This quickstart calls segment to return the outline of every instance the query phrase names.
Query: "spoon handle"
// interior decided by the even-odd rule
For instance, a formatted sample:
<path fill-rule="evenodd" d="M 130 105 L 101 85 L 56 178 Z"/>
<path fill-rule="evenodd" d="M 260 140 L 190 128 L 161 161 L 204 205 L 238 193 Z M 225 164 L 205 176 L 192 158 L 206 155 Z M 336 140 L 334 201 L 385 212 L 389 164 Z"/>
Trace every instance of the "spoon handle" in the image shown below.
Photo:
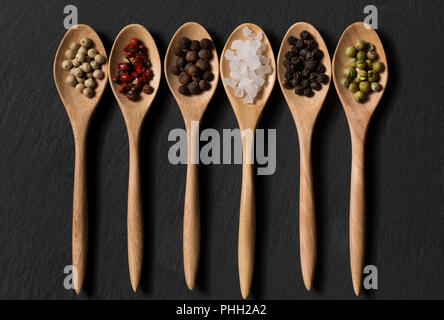
<path fill-rule="evenodd" d="M 300 131 L 299 135 L 300 153 L 300 199 L 299 210 L 300 244 L 300 254 L 302 274 L 304 283 L 307 290 L 311 290 L 316 265 L 317 245 L 315 211 L 313 185 L 311 154 L 311 136 L 304 137 Z"/>
<path fill-rule="evenodd" d="M 186 185 L 185 196 L 184 216 L 183 237 L 183 247 L 184 269 L 186 282 L 189 290 L 193 290 L 195 286 L 199 262 L 200 250 L 200 212 L 199 189 L 199 183 L 198 179 L 199 175 L 198 164 L 193 164 L 192 157 L 194 148 L 192 134 L 189 132 L 188 139 L 188 159 Z"/>
<path fill-rule="evenodd" d="M 75 136 L 75 163 L 74 178 L 73 211 L 72 240 L 73 277 L 75 290 L 79 295 L 83 287 L 86 269 L 88 238 L 88 209 L 87 192 L 86 169 L 86 129 L 84 134 Z"/>
<path fill-rule="evenodd" d="M 255 227 L 256 223 L 255 200 L 254 169 L 254 165 L 243 163 L 242 178 L 241 203 L 240 210 L 239 231 L 238 250 L 239 272 L 241 291 L 243 298 L 246 300 L 250 292 L 254 268 L 255 244 Z"/>
<path fill-rule="evenodd" d="M 140 172 L 139 139 L 139 134 L 135 134 L 129 137 L 130 149 L 129 179 L 128 194 L 127 228 L 128 238 L 128 255 L 130 278 L 133 291 L 136 292 L 138 288 L 142 271 L 144 239 L 144 230 L 142 198 Z"/>
<path fill-rule="evenodd" d="M 355 294 L 359 295 L 361 287 L 364 263 L 365 241 L 365 201 L 364 178 L 364 149 L 365 139 L 352 138 L 352 164 L 351 181 L 350 204 L 350 255 L 352 279 Z"/>

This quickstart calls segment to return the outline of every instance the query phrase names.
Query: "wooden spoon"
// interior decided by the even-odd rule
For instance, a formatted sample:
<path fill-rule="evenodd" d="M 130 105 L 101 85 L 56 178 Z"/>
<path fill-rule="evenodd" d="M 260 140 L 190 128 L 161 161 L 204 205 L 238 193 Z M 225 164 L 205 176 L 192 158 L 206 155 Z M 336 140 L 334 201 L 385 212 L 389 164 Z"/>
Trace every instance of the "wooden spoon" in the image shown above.
<path fill-rule="evenodd" d="M 143 261 L 144 228 L 143 223 L 143 214 L 142 197 L 140 173 L 140 158 L 139 153 L 141 129 L 146 115 L 155 97 L 158 90 L 162 73 L 161 68 L 161 62 L 157 47 L 153 38 L 146 28 L 137 24 L 131 24 L 122 29 L 118 35 L 113 45 L 110 56 L 109 71 L 111 88 L 117 100 L 126 123 L 129 141 L 130 158 L 129 171 L 128 199 L 127 220 L 128 246 L 128 257 L 130 278 L 132 287 L 135 293 L 139 285 Z M 131 38 L 136 38 L 144 44 L 148 52 L 148 57 L 151 61 L 154 77 L 150 84 L 154 89 L 154 93 L 148 95 L 142 92 L 136 101 L 129 100 L 125 95 L 118 92 L 119 85 L 112 81 L 117 72 L 117 65 L 121 62 L 124 57 L 123 47 L 128 44 Z"/>
<path fill-rule="evenodd" d="M 234 89 L 223 84 L 237 119 L 242 134 L 243 154 L 243 167 L 239 229 L 238 252 L 238 262 L 241 292 L 244 299 L 248 297 L 251 288 L 254 266 L 255 242 L 255 224 L 256 220 L 255 205 L 254 170 L 254 158 L 252 141 L 265 105 L 271 93 L 275 83 L 276 75 L 276 68 L 274 55 L 271 46 L 265 33 L 259 26 L 249 23 L 245 23 L 235 29 L 227 41 L 221 56 L 221 74 L 222 78 L 230 78 L 230 70 L 229 61 L 224 58 L 226 50 L 231 48 L 231 45 L 234 40 L 246 40 L 242 32 L 243 28 L 248 27 L 255 33 L 263 32 L 263 37 L 262 42 L 268 47 L 264 55 L 271 59 L 270 64 L 272 68 L 272 72 L 266 76 L 266 82 L 256 98 L 254 104 L 245 104 L 242 98 L 237 98 L 234 94 Z"/>
<path fill-rule="evenodd" d="M 72 42 L 80 42 L 81 38 L 89 37 L 93 42 L 94 47 L 102 56 L 107 57 L 105 49 L 97 33 L 90 27 L 86 25 L 78 25 L 71 28 L 67 31 L 58 48 L 54 61 L 53 73 L 56 86 L 67 113 L 70 120 L 73 131 L 75 144 L 75 168 L 74 177 L 72 249 L 73 261 L 73 275 L 74 285 L 77 295 L 82 290 L 86 268 L 87 254 L 88 222 L 88 214 L 86 172 L 86 147 L 88 128 L 93 114 L 101 98 L 107 83 L 108 73 L 106 63 L 100 68 L 104 73 L 104 79 L 97 81 L 97 86 L 94 90 L 96 94 L 91 98 L 87 98 L 66 83 L 65 79 L 70 73 L 62 68 L 61 64 L 66 59 L 64 54 Z"/>
<path fill-rule="evenodd" d="M 381 99 L 387 84 L 388 76 L 387 61 L 383 46 L 376 32 L 367 25 L 361 22 L 357 22 L 349 26 L 343 34 L 338 44 L 333 60 L 333 75 L 334 83 L 345 112 L 350 129 L 352 148 L 352 164 L 351 181 L 350 204 L 350 254 L 351 268 L 354 291 L 356 295 L 360 294 L 364 262 L 365 238 L 365 206 L 364 183 L 364 149 L 368 127 L 369 123 L 376 108 Z M 343 71 L 347 64 L 348 58 L 345 53 L 346 48 L 353 45 L 356 40 L 362 40 L 373 43 L 376 49 L 379 59 L 385 66 L 385 70 L 380 75 L 380 83 L 383 89 L 379 92 L 373 92 L 369 95 L 365 103 L 359 103 L 354 100 L 354 96 L 347 88 L 342 85 Z"/>
<path fill-rule="evenodd" d="M 180 109 L 184 119 L 188 140 L 188 159 L 185 198 L 184 215 L 183 246 L 184 269 L 187 286 L 190 290 L 194 289 L 198 269 L 200 250 L 200 210 L 198 176 L 198 169 L 199 153 L 197 140 L 199 135 L 198 127 L 209 103 L 214 94 L 218 84 L 219 74 L 219 64 L 216 50 L 213 45 L 212 53 L 213 57 L 210 62 L 211 70 L 214 75 L 214 79 L 211 83 L 211 89 L 203 92 L 199 95 L 185 96 L 179 93 L 178 89 L 181 85 L 179 82 L 178 77 L 171 72 L 171 68 L 176 65 L 176 57 L 174 54 L 174 48 L 179 46 L 179 41 L 182 37 L 186 37 L 192 40 L 200 40 L 204 38 L 212 39 L 204 27 L 197 23 L 193 22 L 188 22 L 181 26 L 176 32 L 172 38 L 167 51 L 164 64 L 165 74 L 168 85 Z"/>
<path fill-rule="evenodd" d="M 300 202 L 299 206 L 300 248 L 301 266 L 304 283 L 308 291 L 311 290 L 316 264 L 317 249 L 315 209 L 313 191 L 313 185 L 311 155 L 311 151 L 312 135 L 315 123 L 330 87 L 331 71 L 331 62 L 327 47 L 318 31 L 311 25 L 304 22 L 300 22 L 295 24 L 289 29 L 282 42 L 278 57 L 278 77 L 280 85 L 295 122 L 298 132 L 300 151 Z M 322 62 L 326 69 L 325 73 L 329 78 L 329 82 L 322 85 L 321 91 L 315 91 L 315 95 L 311 98 L 297 95 L 294 90 L 285 88 L 282 83 L 285 78 L 286 69 L 283 64 L 286 54 L 291 48 L 287 41 L 290 36 L 298 36 L 304 30 L 309 32 L 318 45 L 319 49 L 323 51 L 324 55 Z"/>

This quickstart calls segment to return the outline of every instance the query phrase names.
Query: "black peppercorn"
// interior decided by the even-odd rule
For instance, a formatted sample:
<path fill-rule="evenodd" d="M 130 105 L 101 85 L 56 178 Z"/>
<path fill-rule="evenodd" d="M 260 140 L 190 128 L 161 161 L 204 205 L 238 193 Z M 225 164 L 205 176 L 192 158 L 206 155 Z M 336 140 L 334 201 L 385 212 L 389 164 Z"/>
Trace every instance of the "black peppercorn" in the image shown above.
<path fill-rule="evenodd" d="M 305 62 L 305 67 L 306 69 L 311 71 L 315 69 L 317 65 L 317 63 L 314 59 L 310 59 Z"/>
<path fill-rule="evenodd" d="M 311 36 L 309 32 L 308 34 L 308 32 L 304 30 L 304 32 L 303 30 L 300 34 L 300 36 L 302 40 L 306 40 L 311 39 Z"/>
<path fill-rule="evenodd" d="M 185 37 L 184 37 L 180 39 L 179 44 L 179 45 L 181 49 L 186 50 L 190 49 L 191 44 L 191 40 Z"/>
<path fill-rule="evenodd" d="M 311 81 L 310 87 L 314 90 L 318 91 L 322 89 L 322 85 L 318 82 L 317 81 L 313 81 L 312 83 Z"/>
<path fill-rule="evenodd" d="M 310 86 L 310 82 L 306 79 L 302 81 L 301 84 L 304 88 L 308 88 Z"/>
<path fill-rule="evenodd" d="M 208 82 L 213 80 L 214 78 L 214 76 L 212 72 L 208 71 L 207 71 L 203 74 L 203 78 L 205 81 L 209 81 Z"/>
<path fill-rule="evenodd" d="M 179 57 L 183 56 L 184 54 L 183 50 L 179 47 L 176 47 L 174 50 L 174 54 Z"/>
<path fill-rule="evenodd" d="M 304 89 L 303 95 L 307 97 L 312 97 L 314 94 L 313 90 L 311 88 L 308 88 Z"/>
<path fill-rule="evenodd" d="M 206 71 L 210 69 L 210 65 L 208 61 L 206 60 L 199 59 L 196 63 L 195 66 L 197 66 L 200 70 L 205 71 Z"/>
<path fill-rule="evenodd" d="M 326 70 L 324 65 L 322 64 L 318 64 L 317 69 L 316 67 L 316 72 L 319 73 L 324 73 Z"/>
<path fill-rule="evenodd" d="M 191 77 L 187 73 L 183 72 L 179 75 L 179 82 L 184 85 L 186 85 L 191 81 Z"/>
<path fill-rule="evenodd" d="M 181 67 L 185 66 L 186 62 L 186 59 L 183 57 L 178 57 L 176 60 L 176 65 L 180 67 Z"/>
<path fill-rule="evenodd" d="M 188 51 L 186 55 L 186 61 L 193 63 L 197 62 L 198 56 L 196 52 L 197 51 Z"/>
<path fill-rule="evenodd" d="M 199 85 L 200 89 L 206 91 L 204 90 L 209 90 L 211 86 L 210 85 L 207 81 L 203 80 L 202 79 L 199 83 Z"/>
<path fill-rule="evenodd" d="M 329 78 L 326 74 L 322 73 L 321 75 L 320 73 L 317 77 L 317 81 L 324 84 L 327 84 L 329 80 Z"/>
<path fill-rule="evenodd" d="M 191 82 L 187 85 L 188 89 L 190 92 L 190 93 L 194 95 L 194 94 L 198 94 L 202 91 L 201 90 L 198 83 L 196 81 L 192 81 L 194 82 Z"/>
<path fill-rule="evenodd" d="M 200 41 L 200 46 L 205 49 L 210 50 L 213 48 L 213 44 L 211 40 L 205 38 Z"/>
<path fill-rule="evenodd" d="M 190 76 L 197 76 L 201 73 L 200 72 L 199 68 L 194 65 L 191 65 L 188 69 L 188 71 L 187 71 Z"/>
<path fill-rule="evenodd" d="M 174 66 L 171 68 L 171 72 L 175 75 L 179 75 L 180 73 L 180 67 L 178 66 Z"/>
<path fill-rule="evenodd" d="M 191 47 L 190 45 L 191 50 L 195 51 L 199 51 L 201 47 L 200 46 L 200 42 L 196 40 L 193 40 L 191 43 Z"/>
<path fill-rule="evenodd" d="M 304 42 L 302 41 L 304 40 L 298 39 L 295 44 L 295 47 L 299 49 L 302 49 L 304 46 Z"/>
<path fill-rule="evenodd" d="M 209 50 L 205 49 L 201 49 L 198 54 L 199 58 L 206 60 L 212 59 L 211 58 L 211 52 Z"/>
<path fill-rule="evenodd" d="M 296 85 L 295 92 L 295 93 L 299 95 L 303 95 L 304 91 L 304 87 L 300 85 L 298 85 L 297 87 Z"/>
<path fill-rule="evenodd" d="M 187 86 L 183 85 L 181 86 L 180 86 L 178 90 L 180 94 L 181 93 L 183 95 L 189 95 L 190 93 Z"/>
<path fill-rule="evenodd" d="M 289 45 L 294 45 L 296 41 L 296 38 L 292 36 L 290 36 L 287 41 Z"/>

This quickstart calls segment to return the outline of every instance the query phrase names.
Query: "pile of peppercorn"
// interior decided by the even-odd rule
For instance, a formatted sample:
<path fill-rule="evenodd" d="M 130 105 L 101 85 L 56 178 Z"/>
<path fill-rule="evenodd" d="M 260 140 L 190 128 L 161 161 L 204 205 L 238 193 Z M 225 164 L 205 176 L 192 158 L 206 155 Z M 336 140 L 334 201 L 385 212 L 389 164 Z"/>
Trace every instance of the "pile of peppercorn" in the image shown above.
<path fill-rule="evenodd" d="M 209 62 L 212 58 L 212 52 L 213 44 L 211 40 L 205 38 L 200 41 L 191 39 L 184 37 L 179 40 L 179 46 L 174 48 L 174 53 L 177 57 L 176 61 L 176 65 L 171 68 L 171 72 L 179 77 L 179 81 L 181 85 L 178 90 L 182 95 L 195 95 L 200 93 L 205 90 L 209 90 L 211 87 L 209 83 L 214 79 L 214 75 L 211 71 L 211 66 Z"/>
<path fill-rule="evenodd" d="M 295 89 L 295 93 L 302 96 L 311 97 L 315 94 L 313 90 L 317 91 L 322 89 L 322 84 L 327 84 L 330 78 L 325 74 L 326 68 L 321 62 L 324 55 L 323 51 L 318 48 L 318 45 L 310 33 L 306 31 L 302 31 L 300 34 L 300 40 L 292 36 L 288 37 L 288 43 L 291 47 L 291 50 L 286 53 L 283 64 L 287 71 L 285 74 L 285 79 L 282 84 L 288 89 Z"/>
<path fill-rule="evenodd" d="M 118 90 L 120 94 L 125 94 L 130 101 L 136 101 L 142 91 L 147 94 L 151 94 L 154 92 L 154 88 L 150 86 L 149 82 L 151 81 L 154 75 L 151 69 L 151 64 L 148 58 L 148 52 L 146 47 L 136 38 L 132 38 L 129 43 L 125 45 L 123 49 L 125 56 L 122 62 L 117 65 L 117 74 L 113 79 L 114 82 L 120 85 Z"/>

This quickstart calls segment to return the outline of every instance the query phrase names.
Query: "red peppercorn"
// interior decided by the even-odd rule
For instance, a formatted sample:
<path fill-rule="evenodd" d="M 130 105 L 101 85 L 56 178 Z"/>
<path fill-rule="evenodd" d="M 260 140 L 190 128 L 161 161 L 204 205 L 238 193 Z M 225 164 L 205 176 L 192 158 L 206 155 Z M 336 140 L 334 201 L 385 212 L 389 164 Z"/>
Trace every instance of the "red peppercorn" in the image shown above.
<path fill-rule="evenodd" d="M 124 82 L 130 82 L 131 80 L 131 78 L 129 74 L 127 73 L 126 73 L 121 76 L 121 80 Z"/>
<path fill-rule="evenodd" d="M 130 45 L 138 46 L 139 44 L 139 40 L 136 38 L 132 38 L 130 41 Z"/>
<path fill-rule="evenodd" d="M 118 90 L 120 94 L 121 93 L 124 94 L 128 91 L 128 87 L 127 85 L 123 85 L 121 86 L 120 86 Z"/>
<path fill-rule="evenodd" d="M 120 82 L 120 76 L 116 75 L 113 79 L 113 82 L 118 83 Z"/>
<path fill-rule="evenodd" d="M 125 57 L 129 59 L 130 58 L 131 58 L 133 54 L 132 53 L 128 51 L 128 52 L 125 53 Z"/>

